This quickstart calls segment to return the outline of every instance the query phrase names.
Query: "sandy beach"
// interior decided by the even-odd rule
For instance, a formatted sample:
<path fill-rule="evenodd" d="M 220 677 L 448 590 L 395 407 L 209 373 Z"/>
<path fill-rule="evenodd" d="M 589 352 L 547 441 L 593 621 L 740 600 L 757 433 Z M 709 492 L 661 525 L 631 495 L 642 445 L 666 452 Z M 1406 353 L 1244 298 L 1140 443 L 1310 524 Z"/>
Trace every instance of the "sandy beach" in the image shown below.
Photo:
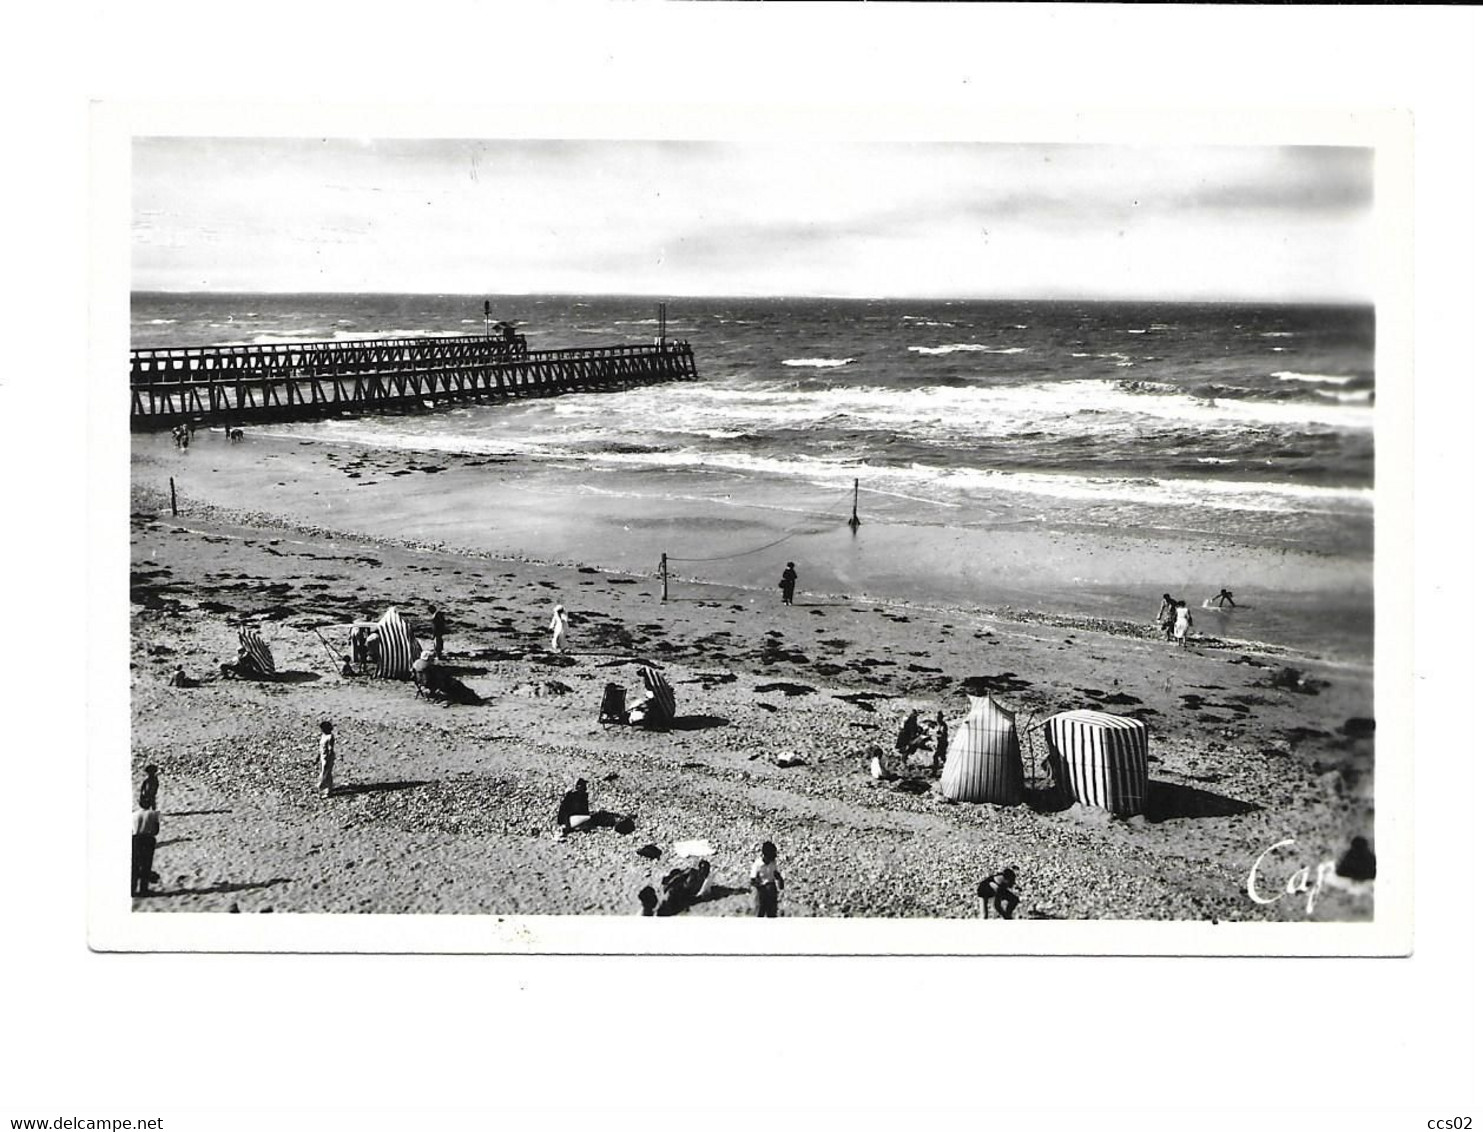
<path fill-rule="evenodd" d="M 151 762 L 162 772 L 158 894 L 133 901 L 136 911 L 636 914 L 638 890 L 680 864 L 676 842 L 708 841 L 715 886 L 688 916 L 750 916 L 749 870 L 761 839 L 776 841 L 787 880 L 783 916 L 977 917 L 977 882 L 1006 865 L 1018 871 L 1022 919 L 1369 920 L 1369 884 L 1328 883 L 1313 901 L 1282 889 L 1295 869 L 1341 856 L 1354 836 L 1373 837 L 1372 673 L 1365 663 L 1337 663 L 1200 635 L 1186 652 L 1164 642 L 1147 622 L 996 605 L 991 612 L 809 593 L 806 579 L 792 608 L 763 588 L 677 583 L 666 603 L 648 571 L 620 573 L 374 535 L 307 522 L 297 503 L 320 489 L 277 482 L 292 446 L 228 453 L 222 440 L 217 479 L 201 463 L 171 518 L 160 437 L 136 437 L 131 532 L 133 782 Z M 908 710 L 960 720 L 969 686 L 990 691 L 1028 736 L 1027 774 L 1045 754 L 1036 725 L 1053 712 L 1089 707 L 1142 718 L 1150 728 L 1151 784 L 1147 813 L 1125 820 L 1083 807 L 963 805 L 945 801 L 920 754 L 899 783 L 874 782 L 865 769 L 868 744 L 888 748 Z M 350 620 L 377 616 L 399 607 L 426 640 L 433 610 L 447 611 L 449 665 L 483 703 L 445 706 L 418 699 L 411 684 L 342 676 L 320 633 L 341 651 Z M 607 682 L 637 691 L 639 663 L 662 665 L 677 691 L 677 725 L 666 733 L 600 725 L 597 711 Z M 588 781 L 594 808 L 634 818 L 631 834 L 605 827 L 552 840 L 556 802 L 578 776 Z M 243 619 L 259 624 L 283 676 L 271 684 L 217 678 Z M 318 722 L 333 720 L 338 744 L 337 791 L 326 800 L 315 789 Z M 354 460 L 361 479 L 436 481 L 435 475 L 397 477 L 406 456 L 368 453 Z M 569 653 L 553 655 L 545 628 L 555 601 L 570 610 Z M 1266 849 L 1292 839 L 1264 861 L 1258 904 L 1246 891 L 1253 865 Z M 1116 549 L 1134 558 L 1163 552 L 1131 536 Z M 199 686 L 169 686 L 177 665 Z M 1075 540 L 1041 533 L 1069 557 Z"/>

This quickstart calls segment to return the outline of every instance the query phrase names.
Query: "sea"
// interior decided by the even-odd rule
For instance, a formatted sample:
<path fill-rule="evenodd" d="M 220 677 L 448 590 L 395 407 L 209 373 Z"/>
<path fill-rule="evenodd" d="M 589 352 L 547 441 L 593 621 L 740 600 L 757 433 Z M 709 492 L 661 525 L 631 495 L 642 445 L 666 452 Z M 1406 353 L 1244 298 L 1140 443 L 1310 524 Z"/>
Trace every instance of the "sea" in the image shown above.
<path fill-rule="evenodd" d="M 784 559 L 798 559 L 806 588 L 972 606 L 1033 605 L 1089 615 L 1150 617 L 1164 588 L 1189 586 L 1192 606 L 1227 586 L 1254 612 L 1231 632 L 1353 658 L 1371 655 L 1376 324 L 1373 307 L 1149 302 L 782 298 L 676 298 L 557 296 L 197 294 L 134 293 L 130 312 L 134 348 L 484 333 L 486 297 L 496 319 L 515 322 L 532 350 L 651 342 L 661 335 L 691 343 L 701 380 L 614 392 L 252 428 L 302 441 L 405 452 L 501 457 L 487 472 L 591 520 L 586 538 L 568 526 L 526 545 L 492 547 L 627 570 L 649 565 L 662 551 L 677 574 L 765 589 Z M 1048 531 L 1073 540 L 1075 560 L 992 567 L 1005 556 L 1034 554 Z M 1162 586 L 1158 568 L 1125 549 L 1132 538 L 1188 549 Z M 551 538 L 579 542 L 562 554 Z M 628 520 L 609 530 L 604 515 Z"/>

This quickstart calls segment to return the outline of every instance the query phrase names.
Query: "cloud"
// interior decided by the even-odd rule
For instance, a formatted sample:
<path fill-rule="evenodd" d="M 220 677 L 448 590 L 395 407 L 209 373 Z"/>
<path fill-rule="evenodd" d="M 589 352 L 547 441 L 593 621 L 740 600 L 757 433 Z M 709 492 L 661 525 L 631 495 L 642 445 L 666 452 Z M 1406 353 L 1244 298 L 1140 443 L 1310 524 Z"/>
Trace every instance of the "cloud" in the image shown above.
<path fill-rule="evenodd" d="M 1005 287 L 1094 293 L 1229 290 L 1247 294 L 1289 287 L 1295 277 L 1325 293 L 1363 289 L 1365 280 L 1341 276 L 1361 260 L 1371 206 L 1370 153 L 1354 149 L 922 144 L 841 145 L 406 139 L 171 139 L 136 142 L 135 205 L 136 285 L 145 289 L 223 272 L 266 290 L 308 290 L 334 279 L 377 291 L 462 289 L 559 290 L 786 293 L 1005 293 Z M 1201 253 L 1197 269 L 1169 258 L 1179 247 Z"/>

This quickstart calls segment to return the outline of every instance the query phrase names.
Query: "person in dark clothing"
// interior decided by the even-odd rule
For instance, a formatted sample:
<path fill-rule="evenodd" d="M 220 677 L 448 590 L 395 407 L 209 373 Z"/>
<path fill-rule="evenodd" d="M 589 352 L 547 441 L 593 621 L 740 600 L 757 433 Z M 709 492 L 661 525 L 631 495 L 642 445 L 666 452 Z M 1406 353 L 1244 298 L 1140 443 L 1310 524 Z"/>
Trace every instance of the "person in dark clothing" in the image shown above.
<path fill-rule="evenodd" d="M 981 882 L 977 891 L 982 906 L 982 918 L 991 919 L 991 909 L 1000 918 L 1011 919 L 1019 902 L 1019 896 L 1012 890 L 1017 878 L 1014 869 L 1007 868 Z"/>
<path fill-rule="evenodd" d="M 663 879 L 661 885 L 664 894 L 655 914 L 659 916 L 671 916 L 680 913 L 703 896 L 708 889 L 710 866 L 708 860 L 701 860 L 693 867 L 672 869 Z"/>
<path fill-rule="evenodd" d="M 1236 605 L 1233 595 L 1230 590 L 1222 588 L 1213 600 L 1213 603 L 1216 608 L 1232 607 L 1233 609 Z"/>
<path fill-rule="evenodd" d="M 926 734 L 919 721 L 919 714 L 916 709 L 912 709 L 901 726 L 895 741 L 895 748 L 901 756 L 906 757 L 920 745 Z"/>
<path fill-rule="evenodd" d="M 559 805 L 556 817 L 556 830 L 559 837 L 571 831 L 587 824 L 591 817 L 590 804 L 585 779 L 578 778 L 573 788 L 564 795 Z"/>
<path fill-rule="evenodd" d="M 795 588 L 798 577 L 794 563 L 790 561 L 786 565 L 779 584 L 782 594 L 782 600 L 783 604 L 792 606 Z"/>
<path fill-rule="evenodd" d="M 159 785 L 157 765 L 150 764 L 145 767 L 145 776 L 140 788 L 138 796 L 138 807 L 144 810 L 156 810 Z"/>
<path fill-rule="evenodd" d="M 159 815 L 156 809 L 142 807 L 134 811 L 131 844 L 131 895 L 141 897 L 150 895 L 150 884 L 158 881 L 158 875 L 153 870 L 153 860 L 159 828 Z"/>
<path fill-rule="evenodd" d="M 639 890 L 638 897 L 641 907 L 640 915 L 648 917 L 654 916 L 659 902 L 657 894 L 652 886 L 647 885 Z"/>
<path fill-rule="evenodd" d="M 447 626 L 446 618 L 443 611 L 439 610 L 434 613 L 432 620 L 432 631 L 433 637 L 432 654 L 435 659 L 441 659 L 443 655 L 444 642 Z"/>
<path fill-rule="evenodd" d="M 943 713 L 939 711 L 936 717 L 936 729 L 933 762 L 933 770 L 940 773 L 944 768 L 949 745 L 948 730 Z"/>
<path fill-rule="evenodd" d="M 1356 880 L 1374 880 L 1376 876 L 1376 857 L 1366 837 L 1358 836 L 1352 839 L 1350 846 L 1338 863 L 1335 871 L 1340 876 Z"/>
<path fill-rule="evenodd" d="M 1177 603 L 1170 594 L 1166 593 L 1162 595 L 1161 605 L 1154 621 L 1164 633 L 1166 640 L 1172 640 Z"/>

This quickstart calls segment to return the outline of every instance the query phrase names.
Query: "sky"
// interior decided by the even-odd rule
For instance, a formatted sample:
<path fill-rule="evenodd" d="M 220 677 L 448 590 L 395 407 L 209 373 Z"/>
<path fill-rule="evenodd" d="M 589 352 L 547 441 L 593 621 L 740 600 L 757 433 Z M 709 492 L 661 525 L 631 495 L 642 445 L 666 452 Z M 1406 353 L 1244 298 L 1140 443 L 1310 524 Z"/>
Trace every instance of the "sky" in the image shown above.
<path fill-rule="evenodd" d="M 132 285 L 134 290 L 495 294 L 774 295 L 867 297 L 1066 298 L 1371 302 L 1377 282 L 1372 150 L 1350 147 L 1046 145 L 975 143 L 734 142 L 136 137 L 132 155 Z"/>

